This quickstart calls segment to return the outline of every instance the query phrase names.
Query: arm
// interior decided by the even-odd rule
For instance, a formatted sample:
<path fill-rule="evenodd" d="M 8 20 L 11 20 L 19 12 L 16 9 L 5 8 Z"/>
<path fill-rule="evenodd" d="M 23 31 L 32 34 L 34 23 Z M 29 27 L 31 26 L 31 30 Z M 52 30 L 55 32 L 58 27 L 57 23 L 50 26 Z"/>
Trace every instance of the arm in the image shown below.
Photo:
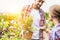
<path fill-rule="evenodd" d="M 40 27 L 39 34 L 39 38 L 42 40 L 44 39 L 43 32 L 44 30 L 45 32 L 45 13 L 41 8 L 40 10 L 40 17 L 41 15 L 40 23 Z"/>
<path fill-rule="evenodd" d="M 41 16 L 40 23 L 40 27 L 44 28 L 45 26 L 45 19 L 46 21 L 45 17 L 45 13 L 41 8 L 40 10 L 41 14 L 39 15 Z"/>
<path fill-rule="evenodd" d="M 59 30 L 55 32 L 55 40 L 60 40 L 60 30 Z"/>

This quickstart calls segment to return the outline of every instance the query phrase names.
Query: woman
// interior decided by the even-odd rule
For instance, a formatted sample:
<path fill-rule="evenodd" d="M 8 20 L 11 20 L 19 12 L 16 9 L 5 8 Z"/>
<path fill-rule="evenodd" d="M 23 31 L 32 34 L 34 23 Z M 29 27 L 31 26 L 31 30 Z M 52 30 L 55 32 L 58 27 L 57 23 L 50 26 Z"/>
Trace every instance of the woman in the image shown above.
<path fill-rule="evenodd" d="M 49 40 L 60 40 L 60 5 L 53 5 L 52 7 L 51 5 L 49 12 L 50 10 L 50 17 L 51 21 L 53 21 L 55 26 L 53 27 L 51 31 L 49 36 Z"/>

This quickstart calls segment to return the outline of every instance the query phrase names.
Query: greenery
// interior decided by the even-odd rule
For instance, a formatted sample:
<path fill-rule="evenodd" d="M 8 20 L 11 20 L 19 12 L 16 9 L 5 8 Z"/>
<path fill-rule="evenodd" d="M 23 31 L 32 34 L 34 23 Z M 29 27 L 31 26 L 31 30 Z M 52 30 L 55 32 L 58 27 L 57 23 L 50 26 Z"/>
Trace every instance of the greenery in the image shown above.
<path fill-rule="evenodd" d="M 10 15 L 2 13 L 0 13 L 0 40 L 22 40 L 22 38 L 20 36 L 22 30 L 26 30 L 31 31 L 32 29 L 32 27 L 31 26 L 33 21 L 31 15 L 30 17 L 26 16 L 25 12 L 23 12 L 23 15 L 25 15 L 19 18 L 21 19 L 18 21 L 18 15 Z M 54 26 L 54 23 L 50 21 L 49 14 L 49 12 L 46 12 L 46 29 L 50 29 L 49 30 Z M 18 24 L 19 21 L 21 22 L 19 23 Z M 22 17 L 23 17 L 23 18 L 22 19 Z"/>
<path fill-rule="evenodd" d="M 14 16 L 16 15 L 7 15 L 9 14 L 0 13 L 0 40 L 23 40 L 18 36 L 20 36 L 21 28 L 17 21 L 18 21 L 17 18 L 18 20 L 18 15 Z"/>
<path fill-rule="evenodd" d="M 46 12 L 46 29 L 51 30 L 54 25 L 54 22 L 50 21 L 49 14 L 49 12 Z"/>

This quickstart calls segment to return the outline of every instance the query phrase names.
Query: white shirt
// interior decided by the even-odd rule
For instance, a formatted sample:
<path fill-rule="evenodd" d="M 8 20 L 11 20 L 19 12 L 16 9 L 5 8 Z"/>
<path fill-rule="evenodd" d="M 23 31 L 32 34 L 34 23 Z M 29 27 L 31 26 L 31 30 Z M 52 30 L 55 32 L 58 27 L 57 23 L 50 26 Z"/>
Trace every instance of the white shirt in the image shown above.
<path fill-rule="evenodd" d="M 31 15 L 33 19 L 33 22 L 32 27 L 35 28 L 31 31 L 33 31 L 33 34 L 32 39 L 39 39 L 39 34 L 40 24 L 39 26 L 40 20 L 40 14 L 39 10 L 33 9 L 32 8 L 30 15 Z M 35 30 L 34 31 L 34 29 L 35 29 Z"/>

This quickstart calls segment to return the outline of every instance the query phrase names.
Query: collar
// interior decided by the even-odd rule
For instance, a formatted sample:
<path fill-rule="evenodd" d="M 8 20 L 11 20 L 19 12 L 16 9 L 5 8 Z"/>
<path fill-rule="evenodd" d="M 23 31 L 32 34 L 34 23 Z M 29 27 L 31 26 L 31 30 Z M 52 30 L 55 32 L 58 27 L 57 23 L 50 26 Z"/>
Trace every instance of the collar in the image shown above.
<path fill-rule="evenodd" d="M 59 23 L 54 26 L 56 27 L 60 26 L 60 23 Z"/>

